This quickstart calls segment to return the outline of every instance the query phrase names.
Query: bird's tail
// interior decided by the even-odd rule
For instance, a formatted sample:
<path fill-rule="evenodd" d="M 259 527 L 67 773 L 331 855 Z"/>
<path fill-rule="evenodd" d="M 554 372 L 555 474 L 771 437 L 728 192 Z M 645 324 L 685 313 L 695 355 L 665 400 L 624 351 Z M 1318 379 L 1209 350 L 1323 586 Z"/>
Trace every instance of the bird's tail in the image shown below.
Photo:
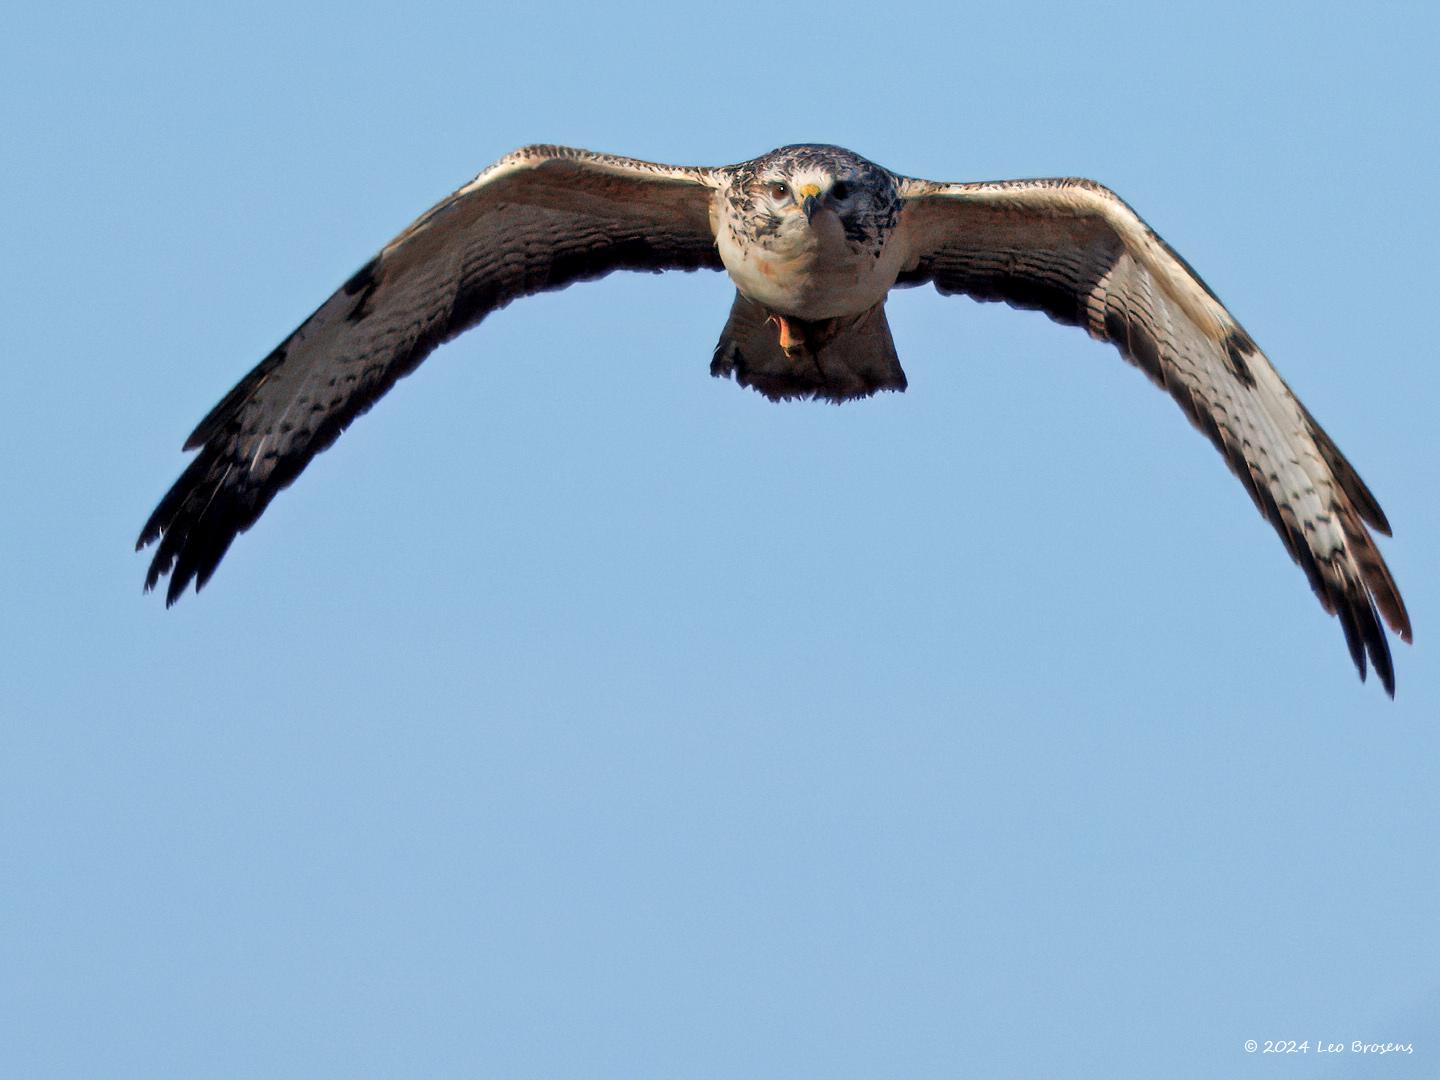
<path fill-rule="evenodd" d="M 882 302 L 862 314 L 812 323 L 793 319 L 778 320 L 762 307 L 738 293 L 712 359 L 711 374 L 718 377 L 732 377 L 743 386 L 753 387 L 770 399 L 817 398 L 837 402 L 871 395 L 880 390 L 904 390 L 908 382 L 899 362 Z M 782 333 L 788 339 L 789 351 L 781 345 Z"/>

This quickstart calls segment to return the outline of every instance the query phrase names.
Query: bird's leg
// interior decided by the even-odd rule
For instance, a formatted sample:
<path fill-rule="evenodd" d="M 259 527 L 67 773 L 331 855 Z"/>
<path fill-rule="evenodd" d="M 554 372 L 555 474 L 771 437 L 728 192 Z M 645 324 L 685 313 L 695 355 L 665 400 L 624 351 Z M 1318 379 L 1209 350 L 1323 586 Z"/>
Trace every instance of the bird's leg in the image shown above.
<path fill-rule="evenodd" d="M 766 321 L 774 324 L 778 327 L 779 343 L 787 358 L 793 359 L 805 349 L 805 339 L 803 331 L 784 316 L 772 313 Z"/>

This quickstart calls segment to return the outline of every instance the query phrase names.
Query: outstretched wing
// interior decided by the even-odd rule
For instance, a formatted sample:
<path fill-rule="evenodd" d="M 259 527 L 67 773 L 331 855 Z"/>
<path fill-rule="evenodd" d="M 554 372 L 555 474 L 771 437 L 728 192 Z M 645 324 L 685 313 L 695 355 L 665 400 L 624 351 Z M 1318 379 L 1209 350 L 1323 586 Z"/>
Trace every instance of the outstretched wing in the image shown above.
<path fill-rule="evenodd" d="M 710 169 L 672 167 L 560 147 L 534 146 L 506 156 L 419 218 L 359 271 L 252 371 L 202 420 L 184 447 L 201 451 L 162 500 L 140 533 L 137 550 L 159 540 L 146 580 L 147 591 L 168 572 L 167 606 L 193 581 L 203 587 L 237 534 L 249 528 L 277 494 L 399 379 L 413 370 L 431 351 L 516 298 L 621 270 L 721 269 L 709 221 L 711 194 L 717 183 Z"/>
<path fill-rule="evenodd" d="M 1191 421 L 1211 439 L 1304 571 L 1325 609 L 1339 618 L 1353 659 L 1363 679 L 1367 654 L 1389 695 L 1394 693 L 1393 665 L 1380 615 L 1404 641 L 1411 641 L 1411 626 L 1402 599 L 1367 525 L 1389 536 L 1390 528 L 1374 496 L 1248 335 L 1188 265 L 1114 193 L 1090 181 L 1075 179 L 949 184 L 903 178 L 901 227 L 912 258 L 898 285 L 932 281 L 939 290 L 1043 311 L 1059 322 L 1084 327 L 1094 338 L 1114 343 L 1122 354 L 1174 397 Z"/>

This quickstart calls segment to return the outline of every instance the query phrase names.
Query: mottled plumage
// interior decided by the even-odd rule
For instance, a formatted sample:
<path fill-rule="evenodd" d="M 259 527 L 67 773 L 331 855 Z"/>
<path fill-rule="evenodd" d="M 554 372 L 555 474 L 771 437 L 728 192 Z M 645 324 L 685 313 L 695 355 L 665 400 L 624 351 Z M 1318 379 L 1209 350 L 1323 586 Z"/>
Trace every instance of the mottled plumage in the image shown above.
<path fill-rule="evenodd" d="M 138 547 L 159 541 L 145 581 L 148 590 L 168 572 L 167 604 L 208 580 L 233 540 L 351 422 L 438 346 L 516 298 L 604 275 L 614 270 L 725 269 L 738 290 L 710 368 L 774 399 L 813 397 L 839 401 L 906 386 L 883 309 L 890 288 L 932 282 L 938 290 L 1035 309 L 1111 343 L 1169 393 L 1216 446 L 1305 573 L 1325 609 L 1338 617 L 1360 675 L 1372 662 L 1387 692 L 1395 690 L 1392 661 L 1381 619 L 1406 642 L 1412 637 L 1408 614 L 1370 531 L 1390 532 L 1374 496 L 1249 337 L 1195 273 L 1118 196 L 1091 181 L 1074 179 L 945 184 L 901 177 L 836 146 L 784 146 L 750 162 L 723 168 L 672 167 L 562 147 L 532 146 L 505 157 L 414 222 L 349 280 L 216 406 L 185 443 L 200 452 L 146 522 Z"/>

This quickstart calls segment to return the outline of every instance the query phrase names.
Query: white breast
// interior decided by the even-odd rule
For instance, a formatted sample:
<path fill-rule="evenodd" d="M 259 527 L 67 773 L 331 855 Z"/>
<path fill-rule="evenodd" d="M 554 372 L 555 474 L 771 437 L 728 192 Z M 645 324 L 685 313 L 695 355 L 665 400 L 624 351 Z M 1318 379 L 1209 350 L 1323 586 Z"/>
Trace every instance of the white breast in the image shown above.
<path fill-rule="evenodd" d="M 840 221 L 833 211 L 821 209 L 808 225 L 797 209 L 775 234 L 742 244 L 730 228 L 721 227 L 716 242 L 723 264 L 743 295 L 773 312 L 811 321 L 862 313 L 881 301 L 894 283 L 900 267 L 897 245 L 886 244 L 878 258 L 869 250 L 859 250 L 847 241 Z"/>

